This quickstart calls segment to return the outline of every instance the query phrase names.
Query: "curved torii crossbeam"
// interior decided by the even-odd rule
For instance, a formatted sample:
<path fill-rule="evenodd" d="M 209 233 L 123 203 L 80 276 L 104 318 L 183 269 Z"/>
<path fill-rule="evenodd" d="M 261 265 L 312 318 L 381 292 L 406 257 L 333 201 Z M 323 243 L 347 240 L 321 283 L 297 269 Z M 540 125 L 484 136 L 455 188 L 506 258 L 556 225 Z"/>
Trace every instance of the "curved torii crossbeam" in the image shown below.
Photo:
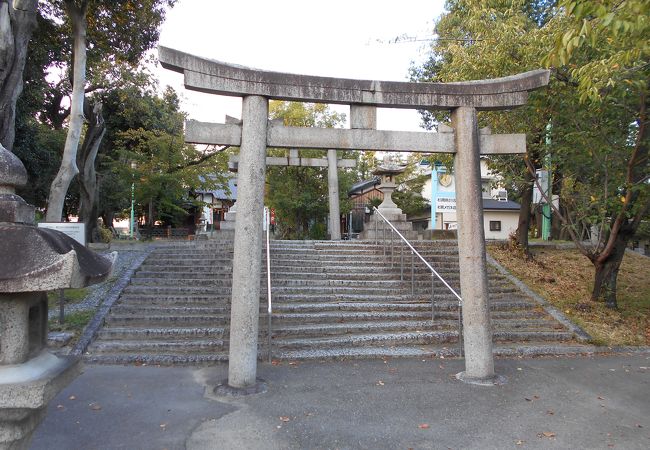
<path fill-rule="evenodd" d="M 478 110 L 490 110 L 507 109 L 525 105 L 529 91 L 548 85 L 549 70 L 535 70 L 507 77 L 484 80 L 451 83 L 405 82 L 345 79 L 265 71 L 217 61 L 189 54 L 165 47 L 159 47 L 159 59 L 163 67 L 184 74 L 186 89 L 227 96 L 244 96 L 255 95 L 273 99 L 294 101 L 368 105 L 377 107 L 452 109 L 464 106 L 474 107 Z"/>
<path fill-rule="evenodd" d="M 208 93 L 243 97 L 241 124 L 207 124 L 188 122 L 186 140 L 193 142 L 240 145 L 239 179 L 234 249 L 228 386 L 248 391 L 256 382 L 262 237 L 261 224 L 267 145 L 294 148 L 327 148 L 336 155 L 335 149 L 365 149 L 413 151 L 422 146 L 421 151 L 455 153 L 455 162 L 459 259 L 466 370 L 458 376 L 468 382 L 487 384 L 495 382 L 489 307 L 480 170 L 480 153 L 519 153 L 525 150 L 525 135 L 487 135 L 478 131 L 477 111 L 510 109 L 526 104 L 529 91 L 545 86 L 549 80 L 549 70 L 537 70 L 497 79 L 449 83 L 422 83 L 342 79 L 264 71 L 211 60 L 160 46 L 159 59 L 163 67 L 184 74 L 185 88 Z M 350 130 L 330 130 L 286 127 L 268 122 L 268 99 L 344 104 L 350 105 Z M 441 133 L 419 133 L 376 130 L 376 107 L 451 110 L 451 129 Z"/>

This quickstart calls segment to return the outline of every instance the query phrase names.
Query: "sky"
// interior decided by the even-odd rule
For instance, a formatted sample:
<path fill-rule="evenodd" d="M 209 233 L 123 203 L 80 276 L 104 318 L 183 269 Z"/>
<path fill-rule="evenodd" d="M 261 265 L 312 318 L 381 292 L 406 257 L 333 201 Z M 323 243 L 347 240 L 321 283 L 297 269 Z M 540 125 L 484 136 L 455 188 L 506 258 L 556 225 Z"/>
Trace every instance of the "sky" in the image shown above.
<path fill-rule="evenodd" d="M 374 0 L 329 0 L 325 2 L 313 2 L 305 0 L 229 0 L 179 0 L 168 13 L 160 34 L 160 45 L 216 60 L 260 69 L 302 74 L 345 78 L 396 81 L 407 81 L 409 68 L 412 62 L 421 63 L 427 58 L 427 38 L 431 38 L 434 21 L 443 10 L 444 0 L 402 0 L 398 2 L 385 2 Z M 184 90 L 182 75 L 158 67 L 157 72 L 162 87 L 169 84 L 181 94 L 183 110 L 189 114 L 189 118 L 202 121 L 223 123 L 226 115 L 241 118 L 241 99 Z M 415 110 L 379 109 L 378 114 L 378 129 L 413 131 L 421 130 L 419 116 Z M 390 43 L 404 34 L 424 41 Z M 332 105 L 335 110 L 349 115 L 349 107 Z"/>

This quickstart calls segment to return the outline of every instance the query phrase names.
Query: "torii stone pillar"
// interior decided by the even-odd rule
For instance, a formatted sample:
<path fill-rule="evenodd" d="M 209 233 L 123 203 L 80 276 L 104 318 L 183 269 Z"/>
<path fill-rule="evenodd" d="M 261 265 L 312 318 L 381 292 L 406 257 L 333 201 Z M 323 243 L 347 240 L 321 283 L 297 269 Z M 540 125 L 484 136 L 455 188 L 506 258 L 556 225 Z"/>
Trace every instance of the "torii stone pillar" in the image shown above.
<path fill-rule="evenodd" d="M 256 381 L 258 337 L 262 241 L 262 227 L 263 203 L 266 167 L 266 140 L 268 116 L 268 100 L 260 96 L 248 96 L 243 98 L 241 143 L 238 182 L 237 216 L 235 228 L 231 311 L 228 384 L 234 388 L 241 389 L 254 385 Z"/>
<path fill-rule="evenodd" d="M 327 151 L 327 158 L 301 158 L 298 149 L 294 148 L 289 148 L 289 157 L 266 157 L 266 166 L 283 166 L 287 167 L 291 166 L 306 167 L 328 167 L 328 174 L 329 210 L 331 218 L 337 218 L 337 220 L 330 220 L 331 240 L 341 240 L 339 217 L 340 213 L 338 187 L 338 168 L 350 168 L 356 166 L 356 161 L 352 159 L 338 159 L 334 148 Z M 220 124 L 208 124 L 189 120 L 186 124 L 186 142 L 199 143 L 206 143 L 204 142 L 192 142 L 196 140 L 202 140 L 206 141 L 211 140 L 209 133 L 210 126 Z M 237 173 L 240 155 L 232 155 L 229 161 L 229 170 Z M 196 138 L 197 135 L 205 135 L 201 138 Z M 282 123 L 279 119 L 277 122 Z M 271 124 L 273 127 L 274 120 Z"/>
<path fill-rule="evenodd" d="M 464 269 L 460 274 L 460 284 L 463 300 L 463 322 L 466 371 L 459 374 L 459 378 L 469 382 L 490 383 L 495 376 L 492 352 L 492 336 L 490 322 L 486 265 L 485 242 L 483 218 L 480 165 L 479 133 L 476 110 L 470 107 L 461 107 L 452 110 L 452 126 L 455 131 L 456 152 L 454 162 L 454 169 L 457 179 L 456 188 L 457 204 L 463 206 L 457 208 L 459 265 Z"/>
<path fill-rule="evenodd" d="M 339 194 L 339 187 L 337 163 L 337 152 L 334 148 L 327 151 L 328 169 L 328 182 L 329 204 L 330 228 L 330 240 L 341 240 L 340 217 Z"/>

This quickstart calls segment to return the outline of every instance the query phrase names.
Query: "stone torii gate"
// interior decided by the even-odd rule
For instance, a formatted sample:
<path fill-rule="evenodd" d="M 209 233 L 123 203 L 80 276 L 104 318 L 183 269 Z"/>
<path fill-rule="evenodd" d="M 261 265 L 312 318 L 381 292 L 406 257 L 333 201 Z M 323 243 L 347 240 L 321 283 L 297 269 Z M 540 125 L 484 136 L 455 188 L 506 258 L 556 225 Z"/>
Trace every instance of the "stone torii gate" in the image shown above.
<path fill-rule="evenodd" d="M 289 149 L 289 157 L 266 157 L 266 166 L 301 167 L 328 167 L 328 172 L 329 218 L 330 240 L 341 240 L 339 192 L 338 173 L 337 168 L 351 168 L 356 166 L 356 161 L 351 159 L 337 159 L 336 149 L 327 149 L 327 158 L 301 158 L 297 149 Z M 239 155 L 232 155 L 229 161 L 229 170 L 238 172 L 239 160 Z M 205 142 L 193 142 L 189 141 L 191 133 L 186 133 L 186 142 L 191 143 L 205 144 Z M 188 129 L 193 128 L 188 125 Z"/>
<path fill-rule="evenodd" d="M 478 132 L 477 111 L 510 109 L 526 104 L 529 91 L 548 85 L 548 70 L 537 70 L 498 79 L 451 83 L 421 83 L 342 79 L 262 71 L 203 58 L 159 46 L 159 59 L 163 67 L 184 74 L 185 88 L 213 94 L 243 97 L 242 124 L 202 124 L 200 134 L 211 143 L 240 146 L 238 201 L 234 249 L 228 386 L 249 392 L 256 384 L 260 275 L 262 241 L 261 222 L 267 147 L 341 149 L 418 152 L 442 152 L 455 154 L 460 281 L 463 304 L 465 371 L 460 377 L 467 382 L 488 383 L 495 379 L 490 321 L 480 177 L 480 154 L 525 153 L 525 134 L 495 135 Z M 343 104 L 350 105 L 351 129 L 337 129 L 289 127 L 268 121 L 268 99 Z M 451 129 L 441 133 L 384 131 L 376 130 L 376 107 L 451 110 Z M 186 139 L 193 142 L 199 138 L 189 126 Z"/>

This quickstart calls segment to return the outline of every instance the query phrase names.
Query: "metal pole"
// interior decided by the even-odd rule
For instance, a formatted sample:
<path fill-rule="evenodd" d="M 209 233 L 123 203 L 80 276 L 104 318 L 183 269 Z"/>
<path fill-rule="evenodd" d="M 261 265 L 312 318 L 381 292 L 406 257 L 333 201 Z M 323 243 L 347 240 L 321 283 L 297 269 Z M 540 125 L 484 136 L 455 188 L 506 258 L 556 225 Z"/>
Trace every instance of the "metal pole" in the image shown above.
<path fill-rule="evenodd" d="M 391 269 L 395 268 L 394 267 L 394 233 L 392 229 L 390 230 L 390 234 L 391 240 L 390 238 L 391 244 Z"/>
<path fill-rule="evenodd" d="M 374 213 L 376 212 L 373 212 L 373 216 L 375 217 L 375 244 L 378 245 L 379 245 L 378 227 L 378 223 L 377 221 L 379 217 L 379 216 Z"/>
<path fill-rule="evenodd" d="M 133 239 L 134 233 L 135 222 L 134 209 L 134 182 L 132 182 L 131 191 L 131 201 L 130 222 L 130 238 Z"/>
<path fill-rule="evenodd" d="M 270 212 L 268 208 L 265 208 L 265 212 L 264 217 L 266 229 L 266 252 L 267 274 L 267 297 L 268 337 L 268 360 L 270 364 L 272 361 L 272 307 L 271 284 L 271 274 L 270 243 Z"/>
<path fill-rule="evenodd" d="M 133 239 L 134 235 L 135 222 L 134 207 L 134 175 L 135 177 L 134 171 L 137 166 L 133 160 L 131 163 L 132 175 L 131 196 L 131 200 L 130 223 L 130 238 Z M 111 225 L 113 224 L 108 224 Z"/>
<path fill-rule="evenodd" d="M 385 221 L 382 221 L 382 231 L 383 239 L 382 237 L 383 245 L 383 252 L 384 258 L 386 255 L 386 226 Z"/>
<path fill-rule="evenodd" d="M 462 320 L 462 305 L 459 301 L 458 312 L 458 334 L 459 342 L 460 356 L 463 357 L 464 355 L 463 331 Z"/>
<path fill-rule="evenodd" d="M 434 285 L 434 275 L 432 272 L 431 277 L 431 295 L 432 315 L 432 321 L 435 321 L 436 317 L 435 311 L 435 307 L 434 292 L 435 292 Z"/>
<path fill-rule="evenodd" d="M 402 242 L 401 241 L 400 250 L 400 280 L 403 281 L 404 279 L 404 268 L 403 263 L 404 265 L 403 250 L 404 246 Z"/>
<path fill-rule="evenodd" d="M 59 289 L 59 324 L 64 324 L 65 319 L 64 314 L 64 308 L 65 302 L 64 289 Z"/>
<path fill-rule="evenodd" d="M 414 254 L 415 253 L 411 252 L 411 272 L 412 290 L 412 295 L 414 295 Z"/>

